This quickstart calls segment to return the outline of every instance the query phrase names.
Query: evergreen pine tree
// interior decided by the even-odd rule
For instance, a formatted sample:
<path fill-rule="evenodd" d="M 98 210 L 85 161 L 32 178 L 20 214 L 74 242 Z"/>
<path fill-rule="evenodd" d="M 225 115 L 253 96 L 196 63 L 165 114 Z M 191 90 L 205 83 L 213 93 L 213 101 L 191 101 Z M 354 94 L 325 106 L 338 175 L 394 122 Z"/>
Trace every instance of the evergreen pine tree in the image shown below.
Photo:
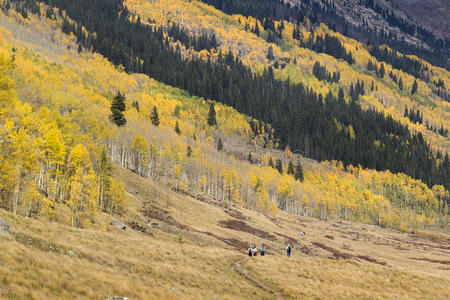
<path fill-rule="evenodd" d="M 411 92 L 412 96 L 413 95 L 418 91 L 418 85 L 416 80 L 415 80 L 412 87 Z"/>
<path fill-rule="evenodd" d="M 385 72 L 385 68 L 383 63 L 382 62 L 379 70 L 379 76 L 380 78 L 384 78 Z"/>
<path fill-rule="evenodd" d="M 270 167 L 275 168 L 275 166 L 274 161 L 272 155 L 269 159 L 268 164 Z"/>
<path fill-rule="evenodd" d="M 159 116 L 156 106 L 154 106 L 151 113 L 150 118 L 153 125 L 153 126 L 158 127 L 160 123 L 159 118 Z"/>
<path fill-rule="evenodd" d="M 293 164 L 291 160 L 288 165 L 288 168 L 287 173 L 290 175 L 294 175 L 295 173 L 295 169 Z"/>
<path fill-rule="evenodd" d="M 305 181 L 304 180 L 304 178 L 302 166 L 300 162 L 298 162 L 298 166 L 297 164 L 294 175 L 295 179 L 300 181 L 301 182 Z"/>
<path fill-rule="evenodd" d="M 181 133 L 181 131 L 179 127 L 178 121 L 176 121 L 175 129 L 174 129 L 177 134 L 180 135 Z"/>
<path fill-rule="evenodd" d="M 254 30 L 254 32 L 258 37 L 260 33 L 259 25 L 256 23 Z"/>
<path fill-rule="evenodd" d="M 281 175 L 283 172 L 283 165 L 281 159 L 277 159 L 276 162 L 276 168 Z"/>
<path fill-rule="evenodd" d="M 270 61 L 274 60 L 273 47 L 271 46 L 269 46 L 268 51 L 267 57 L 269 60 Z"/>
<path fill-rule="evenodd" d="M 139 103 L 136 101 L 135 100 L 132 104 L 132 107 L 136 109 L 138 113 L 139 111 L 140 113 L 140 110 Z"/>
<path fill-rule="evenodd" d="M 111 107 L 111 111 L 110 120 L 114 122 L 117 126 L 124 126 L 127 122 L 124 116 L 123 112 L 124 112 L 126 108 L 125 103 L 125 96 L 123 95 L 118 91 L 112 102 Z"/>
<path fill-rule="evenodd" d="M 218 143 L 217 149 L 218 151 L 222 151 L 223 149 L 223 143 L 221 139 L 222 138 L 219 138 Z"/>
<path fill-rule="evenodd" d="M 209 126 L 217 126 L 216 113 L 213 102 L 212 104 L 211 102 L 208 115 L 208 119 L 207 121 Z"/>
<path fill-rule="evenodd" d="M 189 159 L 191 157 L 193 152 L 191 147 L 189 146 L 187 146 L 187 153 L 186 154 Z"/>

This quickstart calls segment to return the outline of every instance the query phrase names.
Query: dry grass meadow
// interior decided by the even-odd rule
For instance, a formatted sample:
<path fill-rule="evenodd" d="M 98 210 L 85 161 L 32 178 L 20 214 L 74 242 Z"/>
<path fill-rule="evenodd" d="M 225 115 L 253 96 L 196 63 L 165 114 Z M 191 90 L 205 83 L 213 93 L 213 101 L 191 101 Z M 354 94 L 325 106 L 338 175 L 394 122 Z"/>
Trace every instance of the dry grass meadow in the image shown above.
<path fill-rule="evenodd" d="M 389 299 L 446 299 L 450 293 L 450 236 L 443 233 L 424 232 L 414 235 L 394 232 L 368 225 L 337 221 L 324 221 L 281 213 L 275 218 L 267 217 L 256 212 L 197 196 L 193 197 L 183 194 L 168 191 L 123 169 L 116 168 L 116 174 L 127 182 L 127 189 L 131 204 L 125 216 L 119 218 L 128 225 L 126 231 L 110 226 L 110 216 L 100 215 L 91 229 L 75 229 L 62 224 L 66 221 L 49 222 L 12 215 L 2 210 L 0 216 L 7 220 L 11 229 L 11 235 L 0 234 L 0 299 L 104 299 L 111 296 L 125 296 L 131 299 Z M 268 256 L 249 259 L 246 254 L 246 247 L 251 244 L 258 246 L 265 243 Z M 294 244 L 293 256 L 287 259 L 284 249 L 287 242 Z M 300 237 L 300 231 L 306 231 L 306 236 Z"/>

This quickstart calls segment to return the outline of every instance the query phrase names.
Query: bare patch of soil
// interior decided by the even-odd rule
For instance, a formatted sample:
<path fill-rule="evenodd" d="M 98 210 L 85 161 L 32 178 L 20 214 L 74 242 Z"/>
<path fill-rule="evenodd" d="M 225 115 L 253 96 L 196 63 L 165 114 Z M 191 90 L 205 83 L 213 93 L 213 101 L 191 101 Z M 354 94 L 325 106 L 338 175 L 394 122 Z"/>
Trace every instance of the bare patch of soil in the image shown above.
<path fill-rule="evenodd" d="M 169 212 L 163 209 L 159 208 L 155 206 L 152 206 L 148 207 L 142 207 L 141 211 L 145 217 L 152 219 L 156 219 L 157 220 L 176 227 L 183 230 L 189 230 L 189 227 L 177 221 L 170 216 L 169 217 Z"/>
<path fill-rule="evenodd" d="M 424 261 L 435 263 L 443 264 L 446 265 L 450 265 L 450 261 L 446 261 L 430 259 L 426 258 L 411 258 L 409 259 Z"/>
<path fill-rule="evenodd" d="M 294 245 L 298 244 L 298 241 L 296 239 L 286 235 L 276 232 L 274 232 L 275 234 L 284 238 L 288 241 L 285 241 L 290 244 L 296 246 Z"/>
<path fill-rule="evenodd" d="M 337 250 L 323 244 L 319 242 L 313 242 L 312 244 L 315 246 L 327 251 L 333 254 L 333 256 L 337 259 L 350 259 L 354 257 L 353 255 L 347 253 L 341 252 Z"/>
<path fill-rule="evenodd" d="M 300 252 L 301 252 L 305 254 L 311 255 L 314 254 L 313 250 L 305 245 L 303 245 L 299 248 Z"/>
<path fill-rule="evenodd" d="M 230 216 L 237 219 L 242 220 L 249 220 L 249 218 L 245 216 L 239 211 L 235 209 L 231 208 L 227 209 L 225 209 L 224 212 L 228 214 Z"/>
<path fill-rule="evenodd" d="M 213 233 L 197 230 L 179 222 L 172 218 L 169 214 L 169 212 L 163 209 L 153 206 L 150 207 L 145 207 L 141 210 L 144 215 L 148 218 L 157 220 L 176 227 L 180 229 L 185 230 L 192 232 L 203 234 L 213 237 L 218 240 L 221 241 L 237 250 L 242 250 L 248 248 L 249 243 L 238 240 L 234 238 L 225 238 L 217 235 Z M 235 221 L 240 222 L 245 223 L 241 221 Z"/>
<path fill-rule="evenodd" d="M 219 226 L 239 231 L 247 232 L 258 237 L 269 240 L 273 241 L 277 238 L 273 235 L 269 233 L 259 229 L 251 227 L 251 226 L 244 222 L 240 220 L 235 220 L 229 219 L 231 220 L 224 221 L 220 221 L 218 224 Z"/>
<path fill-rule="evenodd" d="M 201 233 L 206 235 L 211 236 L 217 239 L 234 248 L 239 251 L 247 249 L 249 247 L 249 243 L 238 240 L 234 238 L 225 238 L 217 235 L 210 232 L 207 232 L 195 230 L 195 232 Z"/>
<path fill-rule="evenodd" d="M 354 259 L 356 258 L 370 262 L 382 265 L 386 265 L 386 263 L 378 261 L 376 259 L 363 255 L 354 255 L 347 253 L 341 252 L 337 250 L 318 242 L 311 243 L 315 246 L 327 251 L 333 254 L 333 256 L 337 259 Z"/>
<path fill-rule="evenodd" d="M 402 240 L 398 238 L 390 237 L 389 237 L 390 239 L 406 244 L 415 245 L 413 246 L 420 247 L 425 248 L 425 247 L 438 249 L 449 250 L 450 250 L 450 246 L 445 246 L 441 244 L 437 245 L 427 244 L 417 242 L 409 240 Z"/>
<path fill-rule="evenodd" d="M 133 222 L 129 222 L 128 225 L 130 228 L 136 231 L 139 231 L 145 234 L 147 233 L 147 231 L 145 227 L 141 224 L 136 222 L 137 221 L 131 221 Z"/>
<path fill-rule="evenodd" d="M 386 263 L 385 262 L 381 262 L 371 257 L 370 257 L 363 255 L 360 255 L 356 256 L 357 258 L 368 261 L 369 262 L 370 262 L 382 265 L 386 265 Z"/>

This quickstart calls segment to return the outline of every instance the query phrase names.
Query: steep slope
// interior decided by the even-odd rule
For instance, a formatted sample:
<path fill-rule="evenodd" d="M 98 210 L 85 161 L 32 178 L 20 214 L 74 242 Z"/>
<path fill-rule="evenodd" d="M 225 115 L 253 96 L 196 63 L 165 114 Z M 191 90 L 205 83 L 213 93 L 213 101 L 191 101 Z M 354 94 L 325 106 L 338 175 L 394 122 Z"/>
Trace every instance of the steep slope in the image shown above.
<path fill-rule="evenodd" d="M 450 38 L 450 22 L 448 19 L 450 9 L 450 5 L 448 1 L 440 0 L 421 1 L 413 0 L 394 0 L 393 3 L 407 15 L 415 20 L 424 26 L 429 28 L 440 34 Z"/>
<path fill-rule="evenodd" d="M 399 6 L 389 1 L 379 0 L 354 0 L 346 1 L 336 0 L 332 1 L 318 0 L 291 0 L 285 1 L 271 0 L 267 1 L 263 0 L 259 1 L 246 0 L 242 1 L 230 0 L 204 0 L 203 2 L 213 5 L 229 14 L 241 14 L 247 16 L 254 16 L 262 21 L 266 18 L 277 20 L 284 20 L 308 25 L 318 26 L 321 22 L 345 35 L 356 39 L 362 42 L 373 41 L 379 45 L 387 44 L 396 50 L 421 57 L 436 65 L 449 69 L 449 40 L 446 36 L 428 29 L 408 16 Z M 449 18 L 444 14 L 443 19 Z"/>
<path fill-rule="evenodd" d="M 351 86 L 360 81 L 365 85 L 365 92 L 360 98 L 361 105 L 365 108 L 371 108 L 390 116 L 409 127 L 411 131 L 420 132 L 437 151 L 447 152 L 450 148 L 450 138 L 439 134 L 435 128 L 442 128 L 448 132 L 450 116 L 449 103 L 436 95 L 436 88 L 433 82 L 441 80 L 449 82 L 449 73 L 443 69 L 435 67 L 423 61 L 432 77 L 427 80 L 416 78 L 406 72 L 395 68 L 373 57 L 368 47 L 356 41 L 335 33 L 323 26 L 314 30 L 315 35 L 329 34 L 338 38 L 353 55 L 355 63 L 350 65 L 331 56 L 314 52 L 299 46 L 305 46 L 303 41 L 299 42 L 292 37 L 294 26 L 288 23 L 283 23 L 282 39 L 276 41 L 277 45 L 266 41 L 273 32 L 260 22 L 259 36 L 247 28 L 254 28 L 256 20 L 252 18 L 246 19 L 239 16 L 231 17 L 196 1 L 187 2 L 179 1 L 160 1 L 152 2 L 131 0 L 126 2 L 131 11 L 140 15 L 142 20 L 150 20 L 163 28 L 169 22 L 180 24 L 193 33 L 205 32 L 214 33 L 220 44 L 219 48 L 225 50 L 230 49 L 256 70 L 260 70 L 265 66 L 272 66 L 278 78 L 291 80 L 296 83 L 300 82 L 325 96 L 329 90 L 337 95 L 339 87 L 343 87 L 350 99 Z M 328 71 L 340 73 L 339 84 L 330 83 L 316 78 L 312 73 L 313 66 L 317 62 L 326 67 Z M 424 117 L 421 124 L 405 116 L 405 107 L 421 113 Z M 369 60 L 380 68 L 382 64 L 386 74 L 382 76 L 367 68 Z M 419 92 L 411 94 L 411 89 L 415 81 L 419 84 Z M 274 60 L 267 59 L 268 48 L 272 48 Z M 303 28 L 302 33 L 308 41 L 308 31 Z M 277 125 L 276 130 L 287 130 Z M 300 146 L 291 144 L 292 149 Z M 402 84 L 400 88 L 398 83 L 401 78 Z M 210 55 L 214 57 L 214 50 Z M 305 149 L 300 148 L 305 153 Z"/>
<path fill-rule="evenodd" d="M 435 184 L 448 184 L 446 158 L 442 161 L 443 154 L 430 151 L 430 146 L 420 133 L 412 133 L 405 127 L 374 109 L 362 111 L 358 102 L 358 95 L 365 93 L 360 81 L 356 83 L 356 93 L 350 84 L 351 101 L 347 103 L 344 98 L 332 93 L 322 95 L 301 83 L 292 85 L 274 78 L 271 66 L 257 76 L 231 54 L 219 54 L 217 60 L 190 59 L 184 56 L 178 48 L 172 48 L 162 28 L 144 25 L 138 16 L 133 16 L 120 2 L 108 3 L 107 7 L 98 10 L 98 2 L 88 2 L 80 6 L 80 2 L 63 2 L 55 2 L 60 8 L 68 11 L 80 24 L 64 17 L 62 29 L 68 33 L 74 33 L 85 47 L 99 51 L 118 65 L 122 63 L 128 71 L 143 72 L 167 83 L 183 88 L 196 95 L 217 99 L 236 108 L 240 111 L 272 125 L 281 147 L 289 146 L 302 151 L 308 156 L 320 160 L 341 159 L 346 167 L 350 164 L 374 168 L 381 170 L 389 169 L 395 172 L 404 172 L 411 176 L 425 181 L 430 187 Z M 310 47 L 320 52 L 334 53 L 323 48 L 324 44 L 330 43 L 339 52 L 346 52 L 341 43 L 335 37 L 325 33 L 325 40 L 317 38 L 317 33 L 314 40 L 309 39 Z M 37 5 L 26 2 L 32 11 L 40 12 Z M 95 33 L 84 33 L 82 23 Z M 416 94 L 419 85 L 415 82 L 411 94 Z M 326 102 L 327 109 L 322 109 L 321 100 Z M 330 144 L 342 146 L 334 149 L 329 148 Z M 342 124 L 352 130 L 342 130 Z M 110 18 L 114 14 L 118 18 Z M 347 134 L 353 130 L 355 134 Z M 381 71 L 385 67 L 381 64 Z M 267 36 L 271 36 L 270 30 Z"/>
<path fill-rule="evenodd" d="M 126 202 L 120 182 L 109 183 L 108 153 L 113 161 L 141 175 L 177 190 L 187 191 L 192 190 L 201 191 L 218 199 L 254 208 L 267 214 L 275 215 L 278 209 L 315 217 L 349 219 L 405 230 L 414 230 L 439 220 L 439 216 L 447 212 L 448 193 L 443 186 L 436 185 L 431 189 L 420 181 L 401 174 L 368 170 L 358 167 L 349 167 L 346 171 L 340 162 L 316 162 L 299 157 L 298 153 L 270 149 L 271 140 L 267 141 L 268 147 L 262 148 L 258 141 L 265 143 L 272 130 L 268 125 L 257 123 L 228 107 L 215 104 L 218 128 L 207 124 L 210 103 L 159 83 L 143 75 L 124 73 L 120 67 L 115 67 L 99 55 L 79 50 L 73 38 L 62 34 L 58 27 L 63 21 L 57 17 L 52 21 L 30 15 L 26 19 L 11 10 L 9 17 L 2 15 L 3 56 L 13 62 L 5 71 L 15 82 L 18 98 L 32 106 L 17 104 L 17 111 L 26 111 L 25 117 L 12 109 L 9 117 L 18 128 L 25 126 L 35 154 L 26 161 L 27 144 L 19 144 L 24 149 L 14 154 L 18 162 L 23 161 L 31 167 L 23 171 L 26 181 L 19 180 L 20 170 L 12 176 L 6 175 L 8 184 L 2 198 L 2 206 L 10 210 L 28 215 L 43 215 L 51 219 L 56 217 L 52 207 L 54 202 L 61 202 L 72 208 L 74 218 L 92 222 L 92 215 L 82 213 L 72 203 L 79 200 L 71 190 L 76 182 L 77 158 L 80 152 L 89 157 L 91 163 L 80 170 L 98 181 L 97 192 L 92 184 L 85 191 L 91 206 L 82 208 L 94 214 L 98 210 L 119 213 L 126 209 Z M 126 126 L 118 127 L 108 121 L 110 102 L 119 89 L 126 97 Z M 159 127 L 154 125 L 150 115 L 155 106 L 159 112 Z M 7 164 L 1 167 L 7 175 L 20 164 Z M 37 116 L 42 119 L 41 125 L 26 123 Z M 61 167 L 66 163 L 76 163 L 74 169 Z M 255 138 L 251 125 L 258 127 L 259 135 Z M 222 140 L 222 152 L 216 149 Z M 7 142 L 4 154 L 11 149 Z"/>
<path fill-rule="evenodd" d="M 37 16 L 21 6 L 0 13 L 0 214 L 10 225 L 11 235 L 0 234 L 0 298 L 101 299 L 116 295 L 132 298 L 222 298 L 231 299 L 254 298 L 391 298 L 444 299 L 448 294 L 448 205 L 450 194 L 442 185 L 429 186 L 404 174 L 346 166 L 336 161 L 316 162 L 288 149 L 277 149 L 272 126 L 242 114 L 230 107 L 163 84 L 143 74 L 127 73 L 121 64 L 114 65 L 98 53 L 80 46 L 74 34 L 69 34 L 74 23 L 57 10 L 38 4 Z M 246 64 L 263 73 L 262 66 L 276 64 L 266 59 L 268 43 L 261 37 L 244 31 L 239 16 L 227 16 L 198 2 L 191 2 L 208 15 L 212 13 L 211 20 L 232 33 L 248 35 L 264 49 L 249 48 L 258 59 L 247 58 Z M 289 66 L 291 72 L 309 80 L 325 94 L 329 90 L 338 91 L 338 85 L 317 80 L 309 71 L 314 59 L 302 69 L 303 61 Z M 189 49 L 179 42 L 181 57 L 196 55 L 208 57 L 218 52 L 197 50 L 204 36 L 197 32 L 197 40 Z M 295 57 L 310 56 L 354 68 L 325 54 L 320 54 L 293 44 Z M 248 260 L 245 253 L 248 246 L 266 244 L 268 256 Z M 288 261 L 284 254 L 286 243 L 294 244 L 294 256 Z M 127 224 L 126 231 L 109 225 L 113 217 Z M 290 58 L 291 53 L 271 44 L 275 55 Z M 111 118 L 111 110 L 127 121 L 119 127 Z M 97 35 L 80 26 L 87 43 Z M 335 121 L 337 126 L 351 136 L 351 127 Z M 287 75 L 281 67 L 274 72 L 280 79 Z M 220 44 L 227 40 L 217 33 Z M 426 228 L 444 231 L 441 235 Z M 172 36 L 166 43 L 176 44 Z M 390 229 L 361 224 L 376 224 Z M 225 19 L 218 24 L 217 17 Z M 212 41 L 210 33 L 205 40 Z"/>

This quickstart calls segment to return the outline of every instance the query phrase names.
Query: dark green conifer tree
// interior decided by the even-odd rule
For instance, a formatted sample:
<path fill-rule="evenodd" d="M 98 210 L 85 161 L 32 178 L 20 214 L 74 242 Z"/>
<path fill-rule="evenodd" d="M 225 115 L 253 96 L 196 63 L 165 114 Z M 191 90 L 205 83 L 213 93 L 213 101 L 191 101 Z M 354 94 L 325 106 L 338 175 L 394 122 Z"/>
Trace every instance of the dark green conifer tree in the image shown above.
<path fill-rule="evenodd" d="M 159 116 L 156 106 L 154 106 L 151 113 L 150 118 L 153 125 L 153 126 L 158 127 L 160 123 Z"/>
<path fill-rule="evenodd" d="M 126 108 L 125 103 L 125 96 L 118 91 L 116 95 L 113 99 L 111 106 L 111 111 L 110 120 L 120 127 L 125 125 L 127 121 L 123 113 L 124 112 Z"/>
<path fill-rule="evenodd" d="M 295 169 L 293 164 L 292 161 L 289 161 L 287 173 L 290 175 L 294 175 L 295 173 Z"/>
<path fill-rule="evenodd" d="M 280 172 L 278 173 L 283 174 L 283 165 L 281 159 L 277 159 L 276 162 L 276 169 Z"/>
<path fill-rule="evenodd" d="M 412 96 L 413 95 L 418 91 L 418 85 L 416 80 L 415 80 L 412 87 L 411 92 Z"/>
<path fill-rule="evenodd" d="M 208 119 L 207 121 L 209 126 L 217 126 L 216 112 L 213 103 L 211 103 L 208 115 Z"/>
<path fill-rule="evenodd" d="M 294 175 L 295 179 L 300 181 L 301 182 L 305 181 L 304 180 L 303 170 L 302 167 L 301 162 L 298 162 L 297 166 L 296 167 Z"/>
<path fill-rule="evenodd" d="M 273 47 L 271 46 L 269 46 L 268 51 L 267 57 L 269 60 L 270 61 L 274 60 Z"/>
<path fill-rule="evenodd" d="M 177 134 L 180 135 L 181 133 L 181 131 L 179 127 L 178 121 L 176 121 L 175 129 L 174 129 Z"/>

